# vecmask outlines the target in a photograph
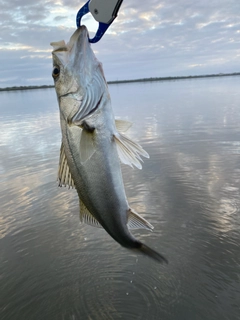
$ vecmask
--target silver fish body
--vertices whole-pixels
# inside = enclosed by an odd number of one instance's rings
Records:
[[[101,64],[97,61],[88,41],[88,33],[86,27],[82,26],[73,34],[68,44],[63,41],[53,43],[53,77],[55,81],[55,87],[59,103],[62,140],[58,175],[60,183],[75,187],[78,193],[80,202],[80,220],[89,224],[103,227],[118,243],[127,248],[136,249],[161,262],[168,262],[163,256],[135,239],[128,228],[139,228],[153,229],[152,225],[130,208],[126,197],[121,170],[120,160],[126,164],[140,168],[140,157],[149,155],[137,144],[118,131],[125,131],[129,126],[128,122],[114,120],[107,84],[103,73]]]

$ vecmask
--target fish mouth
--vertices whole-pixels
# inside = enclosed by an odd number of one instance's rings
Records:
[[[63,56],[65,58],[72,52],[75,52],[75,50],[82,50],[80,49],[86,47],[86,42],[88,42],[89,36],[88,30],[84,24],[77,29],[76,30],[71,37],[68,43],[66,44],[64,40],[59,41],[55,42],[51,42],[50,45],[54,47],[52,53],[56,55],[61,59],[59,60],[63,60]],[[66,59],[63,61],[66,62]]]

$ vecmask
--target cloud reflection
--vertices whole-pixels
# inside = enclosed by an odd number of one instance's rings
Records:
[[[55,183],[60,143],[60,132],[56,98],[53,90],[38,90],[0,94],[0,124],[3,129],[0,147],[1,156],[0,225],[0,262],[2,287],[0,318],[12,319],[21,312],[23,318],[47,319],[52,313],[58,318],[95,317],[100,315],[102,319],[119,317],[132,318],[136,315],[145,319],[179,319],[179,306],[191,306],[188,310],[190,319],[199,314],[204,319],[222,316],[224,312],[229,315],[238,315],[238,305],[234,304],[239,293],[239,235],[240,231],[239,210],[239,98],[239,78],[186,81],[166,82],[110,86],[115,114],[135,123],[128,135],[138,140],[150,155],[150,159],[146,159],[141,171],[122,166],[128,199],[132,207],[145,216],[155,227],[152,233],[136,231],[138,237],[157,250],[165,253],[170,262],[168,268],[161,268],[155,262],[120,247],[102,230],[79,224],[78,198],[75,190],[57,188]]]

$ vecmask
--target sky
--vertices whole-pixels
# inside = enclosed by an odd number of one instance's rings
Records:
[[[153,77],[178,76],[240,72],[240,0],[201,0],[197,1],[189,0],[150,0],[146,1],[136,0],[124,0],[117,17],[104,36],[98,43],[91,45],[98,59],[102,62],[107,81]],[[68,40],[76,28],[76,14],[86,1],[66,0],[0,0],[1,9],[0,14],[0,87],[34,85],[43,85],[54,84],[51,76],[52,70],[52,62],[50,41]],[[83,22],[94,35],[98,25],[89,13]]]

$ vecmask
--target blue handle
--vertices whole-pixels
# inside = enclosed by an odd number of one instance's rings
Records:
[[[90,0],[78,11],[76,18],[77,29],[78,28],[79,28],[81,24],[80,25],[82,17],[86,14],[89,13],[89,9],[88,5],[90,1]]]
[[[98,29],[95,35],[91,40],[89,37],[89,42],[91,43],[95,43],[99,41],[102,37],[110,25],[111,24],[107,24],[100,22],[99,23]],[[89,13],[89,8],[88,3],[89,5],[90,0],[78,11],[76,19],[77,28],[79,28],[81,25],[81,20],[84,15],[88,13]]]

